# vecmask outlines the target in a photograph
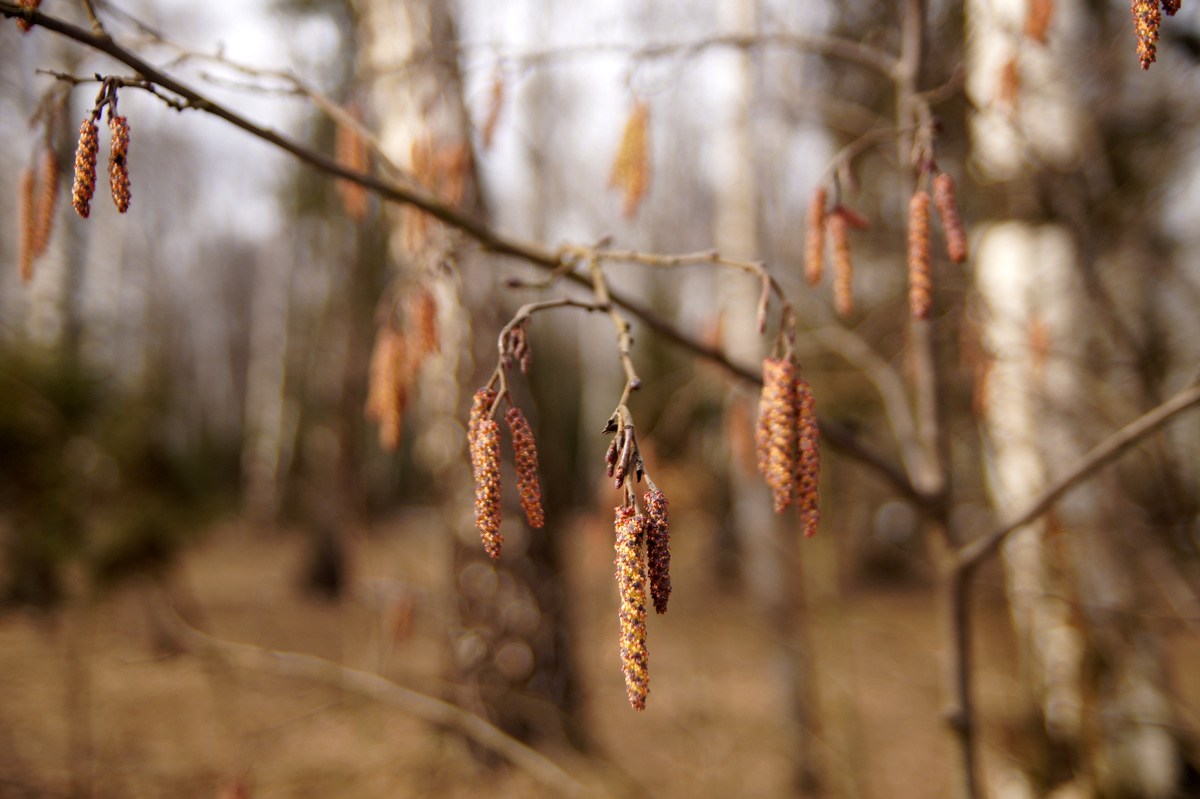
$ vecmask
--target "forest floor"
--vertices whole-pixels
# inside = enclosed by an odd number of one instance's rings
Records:
[[[458,736],[335,684],[237,669],[210,653],[165,651],[153,632],[152,610],[163,594],[142,582],[49,614],[10,613],[0,617],[0,797],[330,797],[533,797],[554,795],[521,769],[481,765]],[[676,533],[671,613],[649,619],[652,687],[648,710],[638,714],[627,705],[617,652],[616,595],[612,580],[611,528],[592,516],[568,525],[566,555],[575,655],[584,689],[584,722],[599,757],[584,758],[564,747],[541,750],[579,780],[614,796],[693,797],[789,796],[799,738],[789,717],[780,641],[743,591],[723,589],[712,572],[705,536]],[[230,523],[213,532],[172,570],[168,590],[190,621],[221,638],[313,655],[384,675],[404,686],[441,697],[445,643],[435,598],[448,582],[444,536],[430,511],[411,511],[350,540],[352,583],[341,601],[319,601],[299,588],[307,550],[302,535]],[[940,645],[936,610],[928,582],[915,578],[886,584],[840,577],[835,546],[815,543],[802,570],[808,580],[807,661],[815,676],[820,725],[810,740],[830,794],[862,799],[949,796],[953,749],[939,717]],[[1017,757],[1012,739],[1020,727],[1013,641],[996,573],[984,573],[973,606],[977,695],[985,729],[985,762]],[[1181,707],[1200,708],[1200,681],[1189,678],[1200,659],[1200,639],[1185,632],[1170,636]],[[405,623],[411,599],[416,609],[411,630]]]

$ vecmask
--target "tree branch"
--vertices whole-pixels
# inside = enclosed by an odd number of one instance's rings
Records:
[[[475,714],[451,704],[401,686],[379,675],[354,669],[311,655],[273,650],[251,645],[226,641],[196,630],[172,612],[169,625],[179,642],[188,650],[202,649],[212,651],[239,667],[286,676],[325,682],[356,691],[429,723],[457,730],[484,747],[497,753],[558,794],[571,797],[586,797],[594,794],[550,760]]]
[[[983,536],[960,547],[956,555],[956,567],[965,572],[971,572],[984,560],[995,552],[1008,535],[1036,519],[1044,513],[1068,491],[1112,461],[1126,450],[1179,414],[1200,403],[1200,386],[1191,386],[1114,433],[1083,456],[1022,510]]]

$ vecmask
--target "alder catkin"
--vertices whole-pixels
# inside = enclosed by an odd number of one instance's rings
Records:
[[[1159,0],[1131,0],[1131,12],[1134,23],[1137,40],[1137,52],[1142,69],[1147,71],[1156,59],[1156,45],[1159,35],[1161,20],[1161,14],[1159,8]]]
[[[930,313],[932,298],[932,275],[929,240],[930,233],[929,214],[930,196],[925,190],[919,190],[914,193],[910,201],[908,219],[908,235],[907,248],[910,314],[916,319],[927,319]]]
[[[854,307],[852,288],[853,266],[851,255],[849,232],[849,222],[845,214],[836,211],[828,217],[827,223],[832,246],[834,273],[833,284],[833,297],[835,309],[838,315],[845,317],[853,313]]]
[[[27,282],[32,278],[33,270],[35,228],[34,215],[34,201],[35,179],[34,171],[27,167],[20,174],[18,186],[18,210],[19,220],[18,265],[21,280]]]
[[[1181,6],[1181,0],[1162,0],[1162,9],[1170,16],[1174,16],[1179,10]]]
[[[620,595],[620,651],[629,702],[638,711],[644,710],[649,690],[647,639],[646,628],[646,570],[641,545],[646,526],[646,517],[635,514],[634,507],[617,507],[615,520],[616,538],[616,578]]]
[[[424,285],[417,285],[409,294],[407,299],[408,317],[408,327],[413,337],[418,358],[423,359],[428,354],[440,352],[440,331],[438,317],[438,307],[434,294]]]
[[[965,229],[958,207],[954,177],[946,173],[940,173],[933,181],[933,200],[945,235],[948,255],[951,261],[957,264],[963,263],[968,258],[968,247]]]
[[[493,559],[500,557],[503,539],[500,533],[501,514],[500,497],[501,488],[500,475],[500,452],[499,425],[494,419],[483,418],[476,426],[474,439],[471,444],[472,462],[475,466],[476,496],[476,526],[486,551]]]
[[[774,512],[780,513],[792,503],[795,494],[796,442],[797,433],[795,391],[795,366],[790,359],[766,358],[763,363],[763,387],[760,402],[760,421],[766,428],[766,452],[764,478],[772,491]]]
[[[530,425],[519,408],[513,407],[507,411],[506,418],[512,437],[515,466],[518,478],[518,487],[522,507],[532,528],[541,528],[544,524],[544,517],[538,473],[538,458],[536,444]]]
[[[59,187],[59,167],[55,151],[50,147],[45,147],[40,158],[34,206],[32,250],[35,259],[44,253],[49,245],[57,203]]]
[[[90,215],[90,203],[95,190],[98,143],[98,128],[91,119],[87,118],[80,124],[79,137],[74,166],[73,205],[78,214],[84,219]]]
[[[109,162],[109,172],[111,193],[115,205],[120,213],[126,213],[129,208],[131,195],[130,190],[130,180],[127,159],[129,143],[129,126],[126,116],[114,116],[109,121],[111,140],[111,148]]]
[[[805,275],[808,283],[815,286],[820,282],[823,270],[826,217],[827,192],[824,186],[820,186],[814,192],[809,205],[804,246]]]
[[[671,556],[670,547],[668,501],[661,490],[653,489],[644,494],[647,519],[646,531],[647,539],[647,555],[650,590],[656,613],[661,614],[666,612],[671,590],[671,585],[669,569]]]
[[[812,537],[816,532],[820,521],[819,502],[819,479],[820,467],[819,444],[819,431],[814,398],[810,386],[803,377],[797,376],[796,389],[798,439],[797,490],[797,504],[805,537]]]

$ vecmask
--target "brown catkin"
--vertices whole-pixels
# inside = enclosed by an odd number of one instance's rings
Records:
[[[776,513],[780,513],[792,503],[795,493],[796,440],[795,364],[789,359],[766,358],[763,363],[763,387],[760,402],[760,420],[765,424],[767,441],[766,463],[764,477],[773,494],[773,506]]]
[[[475,438],[471,445],[471,452],[476,484],[476,526],[488,555],[493,558],[500,558],[503,539],[500,533],[501,511],[500,452],[499,425],[494,419],[486,418],[480,420],[475,430]]]
[[[849,232],[849,221],[843,213],[835,212],[829,216],[827,224],[832,244],[834,273],[833,284],[833,299],[836,312],[841,316],[848,316],[854,312],[854,303],[852,289],[853,265],[851,255]]]
[[[28,33],[33,29],[33,24],[23,19],[17,19],[17,29],[23,33]],[[20,7],[37,10],[41,4],[41,0],[19,0]]]
[[[425,285],[418,285],[408,295],[407,302],[409,319],[408,327],[414,340],[419,358],[423,359],[428,354],[440,352],[440,334],[437,302],[432,292]]]
[[[76,211],[83,219],[90,215],[90,203],[95,191],[98,142],[98,128],[91,118],[87,118],[81,123],[74,167],[73,204]]]
[[[662,614],[666,612],[671,590],[671,585],[669,569],[671,556],[670,547],[668,501],[661,490],[653,489],[644,494],[647,519],[647,554],[650,590],[656,612]]]
[[[940,173],[933,181],[933,201],[946,238],[948,257],[955,263],[962,263],[968,258],[968,247],[965,229],[958,207],[954,177],[946,173]]]
[[[59,167],[55,151],[50,147],[45,147],[40,157],[34,207],[32,251],[35,258],[43,254],[49,245],[57,203],[59,188]]]
[[[1159,32],[1161,21],[1161,15],[1159,7],[1159,0],[1131,0],[1131,12],[1135,27],[1135,33],[1137,37],[1137,52],[1142,69],[1147,71],[1156,59],[1156,44],[1159,37]]]
[[[646,517],[637,515],[633,507],[617,507],[615,520],[616,536],[616,578],[620,594],[620,651],[629,702],[638,711],[644,710],[649,689],[647,640],[646,629],[646,569],[641,547],[646,527]]]
[[[18,264],[21,280],[27,282],[32,278],[33,272],[35,226],[34,215],[35,174],[31,168],[25,168],[20,175],[18,186],[19,239],[18,244]]]
[[[820,467],[819,444],[819,431],[814,398],[810,386],[804,378],[797,375],[796,388],[798,443],[797,486],[797,504],[801,519],[804,535],[809,538],[816,533],[819,523],[819,477]]]
[[[507,411],[506,418],[512,437],[515,465],[518,478],[518,487],[522,507],[532,528],[541,528],[544,524],[544,517],[538,473],[538,458],[536,444],[530,425],[519,408],[513,407]]]
[[[930,197],[927,191],[917,190],[910,200],[908,219],[908,235],[907,248],[910,312],[914,319],[925,319],[929,316],[932,300],[932,274],[930,252],[930,224],[929,213]]]
[[[407,397],[408,367],[408,348],[405,337],[388,323],[378,330],[369,368],[368,381],[368,397],[365,410],[366,416],[379,424],[380,447],[389,452],[395,452],[399,445],[402,428],[402,416]]]
[[[1162,8],[1168,15],[1173,16],[1180,10],[1181,4],[1181,0],[1162,0]]]
[[[820,186],[814,192],[809,205],[804,245],[804,253],[805,275],[808,283],[815,286],[820,282],[823,270],[826,217],[827,192],[825,186]]]
[[[111,144],[109,163],[110,188],[114,203],[120,213],[126,213],[129,208],[131,195],[130,190],[130,180],[127,159],[130,135],[127,118],[123,116],[114,116],[109,121]]]

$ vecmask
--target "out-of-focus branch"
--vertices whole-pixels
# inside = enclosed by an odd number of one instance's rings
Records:
[[[457,730],[481,745],[497,753],[558,794],[571,797],[587,797],[595,794],[550,760],[475,714],[451,704],[401,686],[376,674],[351,668],[311,655],[273,650],[251,645],[226,641],[198,631],[172,613],[170,628],[179,643],[189,650],[210,651],[240,667],[280,675],[330,683],[346,689],[357,691],[378,701],[433,724]]]
[[[955,556],[959,570],[970,572],[998,549],[1005,538],[1014,531],[1032,522],[1044,513],[1068,491],[1112,461],[1126,450],[1179,414],[1200,403],[1200,386],[1192,385],[1114,433],[1079,459],[1057,479],[1024,508],[986,534],[962,546]]]

